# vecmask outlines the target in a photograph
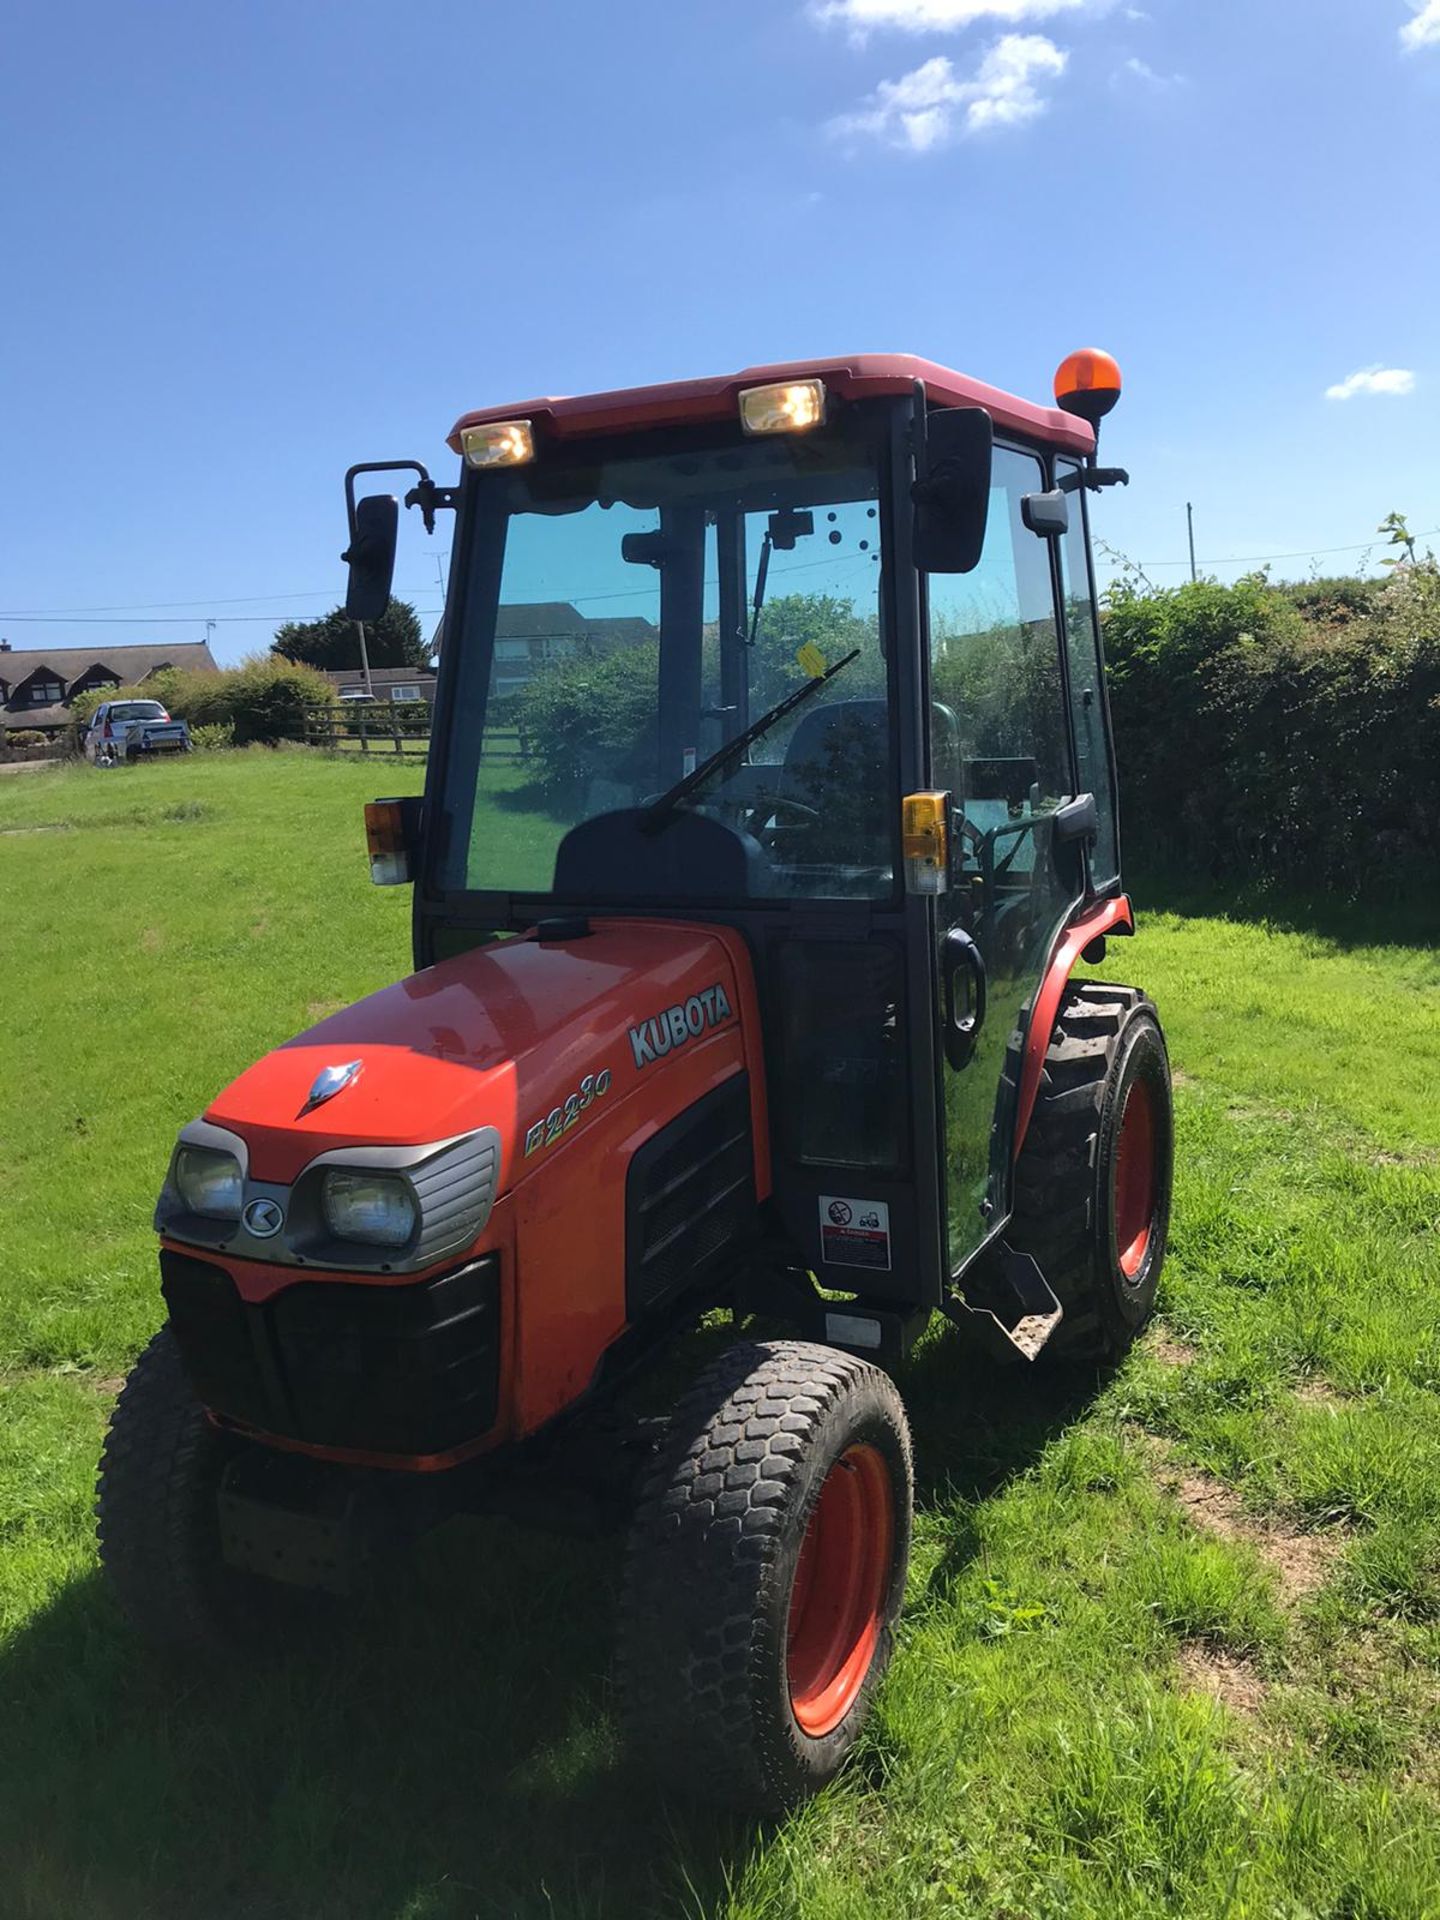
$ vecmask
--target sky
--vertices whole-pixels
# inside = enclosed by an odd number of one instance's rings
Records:
[[[448,478],[447,430],[466,408],[854,351],[910,351],[1041,401],[1064,354],[1094,344],[1120,359],[1127,389],[1102,446],[1134,479],[1098,504],[1096,536],[1166,586],[1186,577],[1186,501],[1193,501],[1200,566],[1226,580],[1268,557],[1289,578],[1379,562],[1379,519],[1398,508],[1418,532],[1440,528],[1440,0],[473,0],[250,1],[234,6],[10,0],[0,73],[0,630],[16,647],[206,637],[224,661],[267,646],[277,622],[323,613],[343,594],[343,469],[355,459],[417,457]],[[431,542],[408,515],[395,584],[430,620],[439,611],[448,519]]]

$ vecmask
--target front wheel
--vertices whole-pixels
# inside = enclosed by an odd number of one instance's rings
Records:
[[[640,1755],[668,1782],[751,1811],[781,1812],[820,1788],[838,1771],[855,1743],[888,1660],[903,1595],[912,1519],[913,1471],[908,1425],[898,1393],[887,1376],[858,1359],[822,1346],[783,1342],[735,1346],[707,1369],[681,1403],[640,1502],[632,1533],[621,1612],[619,1682],[624,1714]]]
[[[167,1326],[157,1333],[136,1362],[116,1402],[101,1458],[96,1499],[101,1567],[106,1581],[133,1630],[162,1650],[184,1656],[212,1657],[276,1642],[288,1628],[307,1625],[318,1613],[316,1596],[231,1568],[222,1558],[218,1497],[226,1467],[243,1441],[212,1426],[190,1388],[173,1334]]]

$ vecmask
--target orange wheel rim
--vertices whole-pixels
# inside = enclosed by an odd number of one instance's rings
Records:
[[[1114,1186],[1114,1217],[1119,1266],[1126,1280],[1133,1280],[1143,1265],[1149,1245],[1155,1215],[1157,1191],[1156,1112],[1154,1095],[1148,1079],[1137,1079],[1130,1088],[1122,1116],[1116,1151]]]
[[[797,1565],[788,1614],[787,1665],[791,1708],[798,1726],[811,1738],[823,1738],[839,1725],[854,1704],[872,1664],[881,1635],[893,1562],[894,1516],[891,1477],[884,1458],[874,1446],[863,1444],[851,1447],[831,1466],[811,1515]]]

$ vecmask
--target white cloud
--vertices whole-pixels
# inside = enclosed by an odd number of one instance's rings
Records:
[[[1378,364],[1355,372],[1342,381],[1327,388],[1325,398],[1337,401],[1347,401],[1358,395],[1372,395],[1402,397],[1413,393],[1417,379],[1413,371],[1395,368],[1386,368]]]
[[[1043,114],[1049,106],[1036,81],[1057,78],[1065,71],[1069,56],[1041,35],[1005,35],[986,52],[972,80],[959,79],[950,59],[937,56],[895,81],[883,81],[862,108],[831,120],[828,131],[839,138],[870,137],[894,147],[918,153],[938,148],[959,133],[968,135],[999,127],[1018,126]]]
[[[873,30],[895,29],[917,34],[957,32],[982,19],[994,19],[1013,25],[1050,18],[1060,13],[1077,11],[1091,4],[1091,0],[812,0],[811,13],[821,22],[847,25],[856,39],[863,39]]]
[[[1417,8],[1413,17],[1400,31],[1401,44],[1407,51],[1414,52],[1430,46],[1440,46],[1440,0],[1414,0],[1410,3]]]
[[[1119,85],[1132,82],[1157,90],[1165,90],[1186,84],[1185,76],[1178,74],[1165,75],[1158,72],[1141,59],[1131,56],[1112,76],[1112,84]]]

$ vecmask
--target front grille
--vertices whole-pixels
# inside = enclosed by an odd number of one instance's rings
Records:
[[[245,1303],[223,1268],[167,1249],[161,1252],[162,1290],[192,1385],[201,1402],[216,1413],[305,1444],[409,1455],[442,1452],[482,1436],[495,1421],[499,1374],[498,1259],[490,1255],[428,1282],[363,1286],[334,1281],[308,1281],[289,1286],[262,1303]]]

